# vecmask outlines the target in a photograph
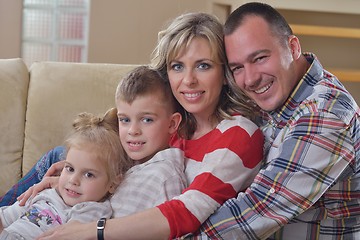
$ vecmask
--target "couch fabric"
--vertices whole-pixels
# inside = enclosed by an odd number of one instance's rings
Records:
[[[28,68],[21,59],[0,59],[0,197],[27,172],[41,156],[50,149],[63,143],[64,138],[71,128],[72,121],[78,113],[87,111],[96,114],[102,114],[108,109],[115,106],[114,95],[119,79],[137,65],[81,63],[36,62]]]

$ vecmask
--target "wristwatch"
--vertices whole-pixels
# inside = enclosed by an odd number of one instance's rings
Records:
[[[104,230],[106,222],[106,218],[100,218],[97,222],[97,239],[100,240],[104,240]]]

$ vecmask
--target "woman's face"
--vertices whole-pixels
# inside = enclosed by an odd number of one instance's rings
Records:
[[[179,55],[168,64],[168,75],[173,94],[181,105],[190,113],[192,113],[199,123],[203,119],[208,122],[210,116],[212,116],[218,103],[222,87],[225,83],[225,79],[222,65],[212,57],[213,55],[208,40],[198,37],[192,40],[187,48],[180,51]]]

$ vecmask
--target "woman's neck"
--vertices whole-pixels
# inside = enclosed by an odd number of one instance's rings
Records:
[[[192,137],[190,138],[193,140],[197,139],[205,135],[214,129],[218,125],[219,121],[213,118],[205,118],[207,119],[196,118],[197,123],[197,127]]]

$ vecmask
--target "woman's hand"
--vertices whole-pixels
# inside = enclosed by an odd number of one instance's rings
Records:
[[[72,220],[65,224],[56,227],[40,235],[37,239],[38,240],[60,239],[65,240],[70,239],[68,240],[79,239],[97,239],[96,236],[96,222],[88,223],[84,224],[77,221]],[[90,234],[93,233],[93,235]]]
[[[26,202],[28,199],[32,199],[35,195],[45,189],[49,188],[53,188],[57,187],[58,183],[59,176],[64,166],[65,161],[59,161],[61,162],[54,163],[48,170],[40,183],[36,184],[31,187],[17,198],[18,201],[20,206],[24,206]]]

